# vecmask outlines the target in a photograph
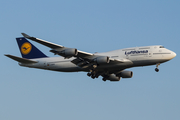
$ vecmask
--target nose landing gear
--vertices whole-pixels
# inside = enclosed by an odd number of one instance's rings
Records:
[[[161,64],[159,62],[156,66],[155,71],[158,72],[159,72],[158,66]]]

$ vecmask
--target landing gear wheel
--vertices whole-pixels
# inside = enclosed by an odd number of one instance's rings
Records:
[[[91,73],[86,73],[88,74],[86,75],[90,77],[91,75]]]
[[[95,79],[95,75],[92,75],[91,78],[94,79]]]
[[[101,79],[105,82],[106,80],[106,78]]]
[[[157,68],[154,69],[156,70],[154,71],[159,72],[159,69]]]

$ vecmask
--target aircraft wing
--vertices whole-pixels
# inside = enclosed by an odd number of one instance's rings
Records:
[[[106,62],[109,63],[120,63],[129,62],[133,63],[129,60],[127,59],[113,59],[107,56],[102,56],[93,54],[78,50],[75,48],[68,48],[61,45],[56,44],[43,40],[42,40],[38,38],[32,37],[24,33],[21,34],[24,36],[24,37],[36,42],[37,42],[48,47],[52,49],[52,50],[49,51],[55,54],[57,54],[66,58],[74,57],[77,58],[72,61],[71,62],[79,66],[80,67],[84,68],[88,68],[94,64],[96,63],[94,62],[99,62],[99,64],[102,60],[105,64]]]
[[[42,40],[38,38],[32,37],[24,33],[21,34],[24,36],[24,37],[36,42],[37,42],[48,47],[52,49],[52,50],[49,51],[52,52],[55,54],[57,54],[66,58],[72,57],[70,54],[70,53],[73,54],[73,51],[77,56],[78,57],[82,57],[82,58],[90,56],[94,55],[93,54],[81,51],[74,48],[68,48],[61,45],[56,44],[43,40]],[[67,51],[68,51],[68,53],[64,52]],[[75,56],[74,54],[73,56]]]

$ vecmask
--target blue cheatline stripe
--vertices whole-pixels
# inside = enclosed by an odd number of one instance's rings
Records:
[[[16,38],[20,51],[23,58],[32,59],[37,58],[41,58],[48,57],[37,48],[26,39],[23,37],[19,37],[21,38]]]

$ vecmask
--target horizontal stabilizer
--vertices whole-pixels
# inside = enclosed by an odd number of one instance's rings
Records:
[[[37,61],[30,60],[25,58],[21,58],[16,56],[10,55],[4,55],[18,62],[23,63],[29,64],[33,63],[37,63]]]

